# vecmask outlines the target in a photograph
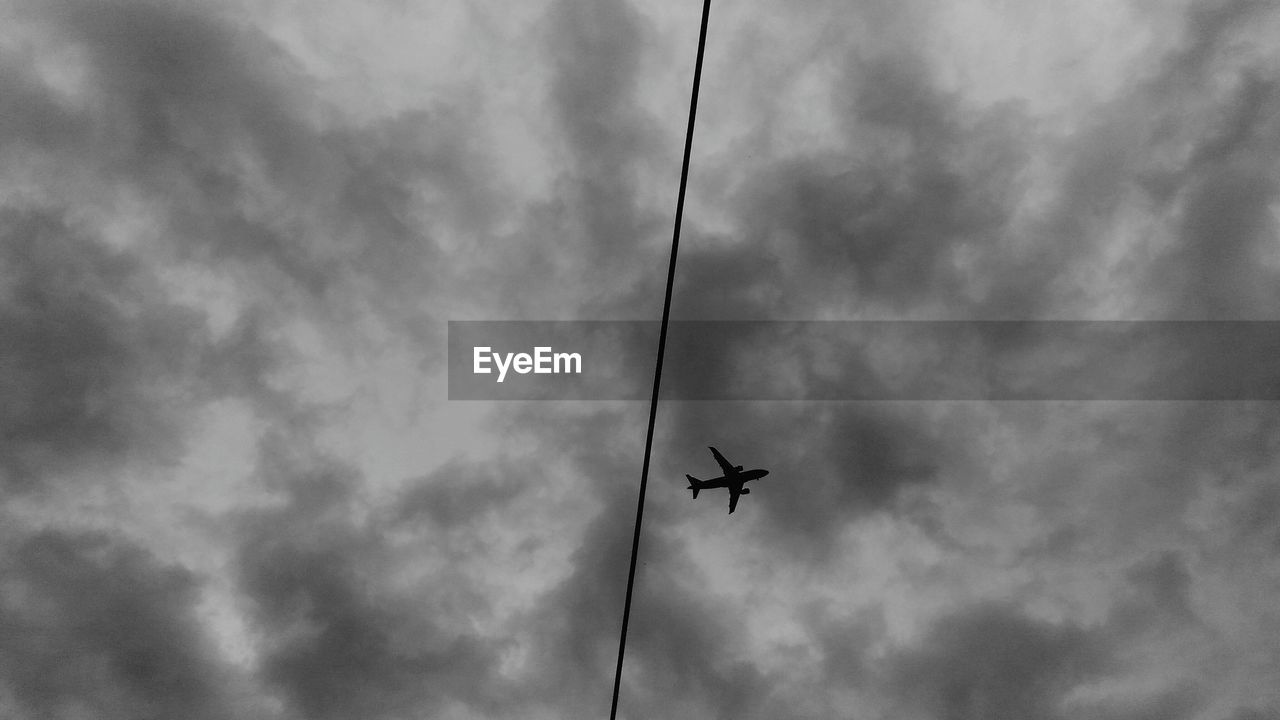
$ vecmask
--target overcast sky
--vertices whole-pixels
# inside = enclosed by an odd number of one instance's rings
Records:
[[[0,714],[7,718],[351,720],[605,718],[609,705],[647,411],[645,402],[447,402],[444,355],[447,320],[659,318],[701,4],[655,0],[0,1]],[[1277,720],[1280,707],[1280,404],[1264,402],[664,402],[660,406],[619,715],[630,718]],[[1274,2],[718,0],[712,8],[673,316],[688,319],[1280,320],[1280,10]],[[714,476],[710,444],[737,463],[772,470],[730,517],[722,490],[691,500],[682,475]],[[786,356],[783,347],[672,371],[672,387]]]

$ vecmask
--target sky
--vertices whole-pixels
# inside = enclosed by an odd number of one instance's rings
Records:
[[[643,401],[450,402],[446,397],[446,327],[449,320],[657,320],[660,316],[701,7],[667,0],[361,1],[0,0],[0,714],[9,719],[598,719],[608,713],[648,412]],[[1280,409],[1275,402],[1048,401],[684,402],[660,403],[619,708],[620,718],[1276,720],[1280,712]],[[672,316],[691,320],[1280,320],[1280,6],[1263,0],[1018,2],[995,0],[717,0],[711,11]],[[730,516],[720,491],[691,500],[683,475],[712,476],[711,444],[736,463],[772,470]],[[729,351],[663,377],[675,389],[785,361],[787,347]],[[624,347],[625,362],[651,363],[653,347]]]

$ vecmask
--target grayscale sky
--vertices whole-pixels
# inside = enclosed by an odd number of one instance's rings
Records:
[[[169,718],[295,720],[586,720],[608,712],[647,411],[645,402],[447,402],[444,352],[447,320],[659,318],[701,4],[662,1],[160,0],[0,0],[0,716],[22,720]],[[933,720],[1277,720],[1280,706],[1280,403],[1101,402],[665,403],[660,407],[620,713],[625,718]],[[687,319],[1209,319],[1280,320],[1280,6],[1262,1],[720,0],[713,5],[673,315]],[[722,490],[690,500],[683,474],[713,474],[708,444],[738,463],[773,471],[730,517]],[[787,354],[773,348],[709,359],[673,386]]]

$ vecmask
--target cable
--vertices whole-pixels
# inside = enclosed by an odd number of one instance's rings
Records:
[[[698,97],[710,8],[710,0],[704,0],[692,88],[671,249],[650,406],[629,568],[610,713],[610,720],[616,720],[619,693],[632,598],[646,491],[669,318],[686,190]]]

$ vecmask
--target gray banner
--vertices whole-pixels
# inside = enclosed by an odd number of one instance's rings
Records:
[[[843,322],[749,321],[696,321],[670,324],[661,397],[668,400],[1280,400],[1280,321],[871,321]],[[650,396],[659,327],[658,322],[592,321],[450,321],[449,326],[448,375],[450,400],[647,400]]]

